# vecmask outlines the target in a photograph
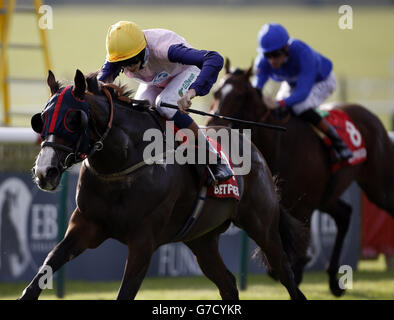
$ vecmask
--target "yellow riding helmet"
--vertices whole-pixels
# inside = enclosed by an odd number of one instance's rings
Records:
[[[146,46],[146,40],[143,32],[135,23],[127,21],[120,21],[115,24],[111,25],[107,33],[106,44],[107,55],[106,57],[107,61],[112,62],[116,62],[125,60],[131,58],[135,56],[143,50]]]

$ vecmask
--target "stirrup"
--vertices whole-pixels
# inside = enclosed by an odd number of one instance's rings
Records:
[[[353,155],[352,151],[348,148],[344,149],[342,149],[340,153],[341,159],[346,160],[351,159]],[[345,155],[343,154],[346,153]]]
[[[339,152],[333,147],[331,147],[330,153],[330,157],[331,163],[338,163],[342,161],[342,158]]]
[[[332,147],[331,151],[332,151],[331,155],[331,159],[332,163],[336,163],[344,161],[346,161],[351,158],[352,158],[353,154],[351,150],[347,148],[347,149],[349,152],[347,156],[345,156],[343,155],[343,151],[346,151],[346,149],[339,150],[334,147]]]
[[[219,183],[219,182],[216,178],[212,171],[208,165],[206,165],[207,173],[208,171],[207,180],[207,184],[210,185],[218,185]]]

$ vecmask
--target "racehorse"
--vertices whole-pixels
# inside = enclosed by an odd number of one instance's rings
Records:
[[[292,208],[290,213],[298,219],[309,229],[311,217],[314,210],[318,209],[327,213],[334,219],[337,227],[337,233],[333,250],[327,270],[329,277],[330,290],[336,296],[340,296],[344,293],[344,289],[340,288],[337,278],[340,257],[343,244],[349,225],[352,211],[351,206],[339,198],[352,181],[356,181],[370,201],[394,216],[394,146],[380,120],[372,113],[362,106],[354,104],[344,104],[335,107],[344,111],[352,120],[364,138],[367,152],[367,161],[353,166],[343,167],[333,174],[330,169],[330,158],[329,153],[312,127],[289,113],[285,114],[278,110],[272,111],[268,109],[259,93],[253,88],[250,82],[250,78],[253,72],[251,67],[246,70],[238,69],[230,71],[230,61],[226,59],[225,67],[226,73],[221,85],[214,93],[214,97],[210,111],[219,115],[253,121],[259,121],[287,127],[287,132],[283,133],[258,127],[252,127],[252,140],[264,156],[273,174],[279,176],[283,204],[288,208]],[[211,118],[206,125],[228,125],[234,128],[245,128],[246,126],[238,123],[216,118]],[[302,282],[302,272],[308,260],[305,254],[305,258],[300,260],[294,270],[297,283]]]
[[[32,117],[32,127],[37,132],[43,132],[53,124],[55,113],[70,133],[79,133],[72,144],[55,132],[42,136],[43,142],[33,170],[33,177],[42,190],[55,190],[59,183],[62,173],[83,155],[78,148],[83,145],[87,131],[90,145],[97,146],[86,153],[87,158],[82,163],[76,193],[76,207],[71,216],[64,239],[49,253],[40,270],[23,292],[21,299],[37,299],[42,291],[39,284],[48,266],[54,272],[88,248],[95,248],[108,238],[113,238],[128,246],[128,255],[117,299],[134,299],[146,273],[153,253],[161,245],[179,240],[188,246],[195,255],[203,273],[216,284],[223,299],[239,299],[235,278],[224,264],[218,250],[219,235],[227,229],[231,222],[243,229],[259,246],[266,257],[271,270],[286,288],[293,300],[306,298],[296,285],[290,264],[291,258],[297,255],[297,243],[301,243],[302,224],[281,209],[273,178],[260,152],[252,144],[251,157],[252,166],[249,173],[243,176],[236,176],[240,199],[226,199],[208,198],[199,219],[189,231],[178,239],[179,232],[183,227],[194,207],[201,184],[192,165],[168,164],[162,162],[148,163],[142,154],[149,142],[143,139],[144,132],[152,127],[162,131],[165,120],[143,106],[145,102],[128,99],[123,95],[116,94],[122,89],[107,86],[97,81],[95,74],[86,77],[77,69],[73,86],[62,88],[50,71],[47,82],[53,94],[41,114]],[[68,90],[72,90],[72,98],[66,98]],[[51,110],[54,114],[51,121],[47,116]],[[72,99],[67,101],[73,106],[64,105],[64,99]],[[245,139],[239,133],[238,140]]]

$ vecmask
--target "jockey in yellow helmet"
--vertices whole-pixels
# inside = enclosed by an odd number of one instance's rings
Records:
[[[155,106],[160,114],[169,120],[174,121],[175,126],[181,129],[187,128],[192,130],[196,138],[202,138],[206,139],[207,152],[214,153],[219,161],[219,156],[194,121],[185,111],[191,106],[193,97],[206,95],[216,81],[223,64],[223,59],[217,52],[204,50],[196,50],[189,45],[184,38],[169,30],[163,29],[155,29],[141,30],[135,23],[128,21],[120,21],[110,27],[107,34],[106,45],[107,52],[106,61],[98,75],[98,79],[105,82],[112,82],[122,71],[127,76],[141,82],[134,97],[135,99],[148,100]],[[230,179],[233,174],[232,169],[224,162],[218,161],[218,163],[209,165],[217,183]],[[178,105],[179,111],[161,106],[162,102]]]

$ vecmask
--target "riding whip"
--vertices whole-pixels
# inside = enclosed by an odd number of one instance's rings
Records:
[[[187,112],[198,114],[204,116],[208,116],[217,118],[230,121],[242,123],[247,124],[254,126],[258,126],[266,128],[271,129],[282,131],[286,131],[287,130],[285,127],[258,122],[238,119],[221,115],[208,113],[203,111],[192,109],[188,109]],[[161,101],[160,106],[168,108],[175,109],[179,110],[178,106],[162,102]]]

